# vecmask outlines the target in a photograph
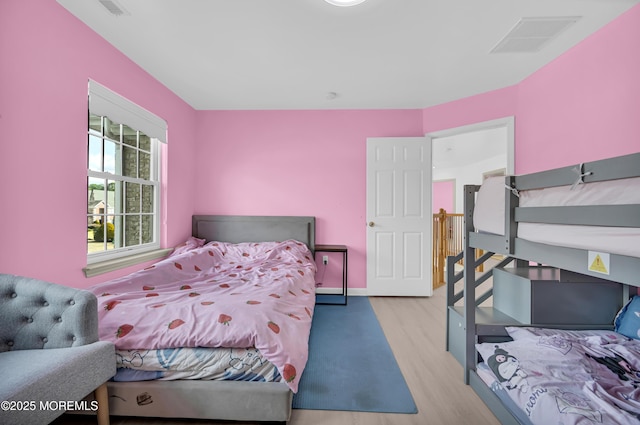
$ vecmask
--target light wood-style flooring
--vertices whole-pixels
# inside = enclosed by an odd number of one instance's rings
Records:
[[[498,421],[469,386],[463,385],[462,366],[445,350],[446,318],[446,288],[437,289],[431,298],[409,298],[379,297],[371,298],[371,302],[412,394],[418,408],[418,414],[385,414],[354,412],[299,410],[294,409],[289,424],[294,425],[460,425],[464,424],[483,425],[499,425]],[[220,424],[253,425],[245,422],[224,422],[193,420],[175,420],[139,418],[111,417],[111,425],[174,425],[197,424]],[[54,425],[74,425],[95,424],[95,418],[73,415],[63,415]]]

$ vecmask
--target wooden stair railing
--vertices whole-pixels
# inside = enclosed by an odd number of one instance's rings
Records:
[[[449,256],[454,256],[462,251],[464,247],[464,221],[463,214],[459,214],[455,213],[451,214],[441,208],[438,213],[433,214],[433,262],[432,266],[433,274],[432,280],[433,284],[433,289],[443,286],[446,282],[445,274],[446,266],[446,258]],[[476,258],[482,256],[482,250],[476,250]],[[481,272],[484,270],[482,263],[477,270]],[[462,265],[463,261],[461,260],[456,263]]]

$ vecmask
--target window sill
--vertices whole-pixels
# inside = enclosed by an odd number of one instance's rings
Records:
[[[90,264],[83,268],[83,272],[87,278],[114,271],[137,264],[144,262],[162,258],[166,256],[173,251],[173,247],[168,249],[160,249],[138,254],[136,254],[122,258],[109,260]]]

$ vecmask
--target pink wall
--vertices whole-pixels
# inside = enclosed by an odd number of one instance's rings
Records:
[[[80,271],[85,264],[84,215],[86,204],[86,82],[91,77],[167,120],[170,132],[164,205],[166,211],[164,247],[181,243],[190,233],[191,213],[311,215],[317,216],[318,243],[349,245],[349,285],[354,288],[365,288],[365,141],[367,137],[411,136],[508,116],[516,116],[516,172],[521,173],[638,151],[640,146],[640,78],[640,4],[570,51],[519,84],[421,110],[295,111],[195,111],[67,12],[53,0],[0,1],[0,272],[22,274],[82,288],[136,270],[138,266],[87,280]],[[331,259],[326,278],[340,276],[335,259]]]
[[[190,219],[194,201],[194,169],[195,111],[73,16],[53,0],[0,1],[0,272],[19,274],[77,287],[85,287],[139,268],[135,267],[89,279],[85,278],[82,269],[86,264],[86,227],[87,79],[94,79],[167,120],[170,129],[165,202],[166,215],[163,246],[173,246],[190,235]]]
[[[373,111],[338,111],[199,111],[197,133],[197,197],[194,211],[203,214],[287,215],[311,215],[317,218],[317,242],[323,244],[343,244],[349,247],[349,288],[365,288],[366,214],[365,192],[366,176],[366,137],[422,136],[421,110],[403,110]],[[334,279],[327,275],[324,282],[333,287]],[[329,266],[337,265],[332,257]]]
[[[640,4],[636,6],[575,47],[522,82],[518,87],[518,106],[516,112],[516,172],[525,173],[636,152],[640,150]]]
[[[442,181],[434,181],[432,185],[432,207],[433,213],[438,213],[441,208],[450,214],[455,212],[454,204],[455,196],[455,180],[444,180]]]
[[[423,129],[425,134],[433,132],[506,117],[513,116],[515,113],[517,102],[517,86],[510,86],[504,88],[458,100],[427,108],[422,111],[423,115]]]

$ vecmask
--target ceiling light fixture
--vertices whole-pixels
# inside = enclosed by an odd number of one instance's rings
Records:
[[[354,6],[364,2],[366,0],[325,0],[326,2],[335,6],[339,6],[344,7]]]

